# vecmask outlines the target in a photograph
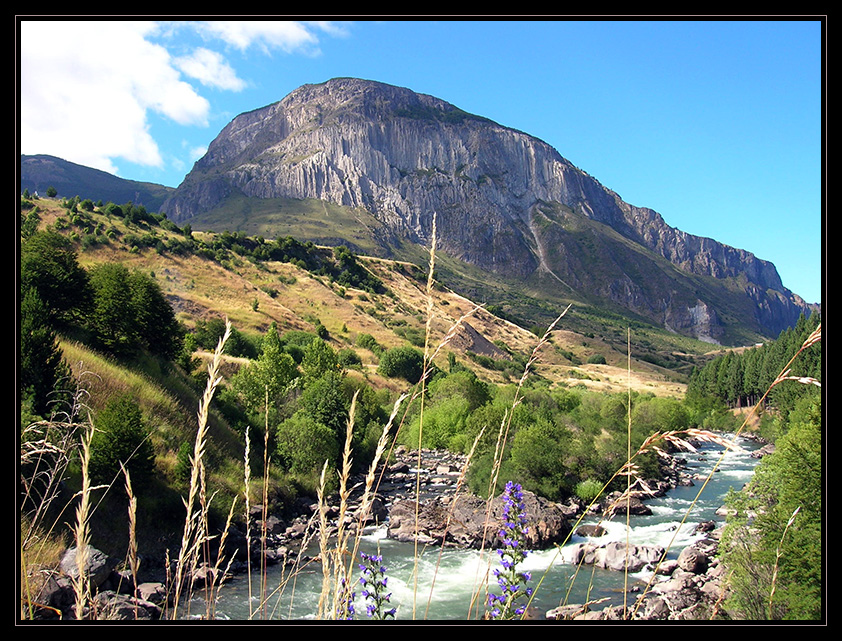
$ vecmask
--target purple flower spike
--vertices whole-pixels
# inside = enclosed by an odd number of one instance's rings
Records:
[[[488,600],[489,616],[494,619],[508,620],[520,617],[525,613],[527,603],[522,601],[532,596],[533,589],[525,585],[531,578],[531,572],[517,572],[517,565],[523,561],[529,552],[524,547],[525,535],[528,531],[522,489],[520,485],[510,481],[506,483],[503,495],[503,525],[498,534],[502,546],[497,549],[501,568],[493,571],[500,589],[501,595],[489,593]]]

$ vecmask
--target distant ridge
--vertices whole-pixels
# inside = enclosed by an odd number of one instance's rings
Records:
[[[37,192],[43,196],[49,187],[55,188],[61,197],[71,197],[77,196],[123,204],[130,201],[137,205],[142,205],[151,211],[158,211],[163,203],[175,189],[156,184],[123,179],[103,171],[83,166],[49,155],[22,155],[20,159],[20,191],[26,189],[33,193]]]

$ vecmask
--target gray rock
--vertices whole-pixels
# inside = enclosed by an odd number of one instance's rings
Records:
[[[88,578],[90,583],[93,587],[97,587],[101,585],[108,579],[116,564],[111,560],[102,552],[94,547],[88,546],[84,566],[82,570]],[[66,575],[72,578],[78,578],[80,570],[77,559],[78,549],[75,547],[67,549],[60,562],[60,569]]]

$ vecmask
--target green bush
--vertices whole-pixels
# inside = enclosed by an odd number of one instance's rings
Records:
[[[599,495],[602,489],[602,484],[593,479],[585,479],[576,484],[575,490],[575,494],[583,501],[587,504],[596,499]]]
[[[406,346],[390,348],[382,356],[378,370],[381,375],[391,378],[402,378],[414,385],[418,383],[423,373],[423,355],[416,349]]]
[[[426,409],[423,415],[423,427],[421,423],[421,416],[416,417],[403,434],[403,442],[410,447],[418,447],[419,433],[422,437],[421,446],[426,448],[458,450],[464,449],[466,442],[464,435],[466,431],[466,422],[469,415],[469,401],[461,396],[451,396],[437,402]]]
[[[339,349],[337,356],[340,365],[345,368],[358,368],[362,363],[360,356],[352,349],[348,348]]]
[[[303,412],[298,412],[278,426],[276,433],[276,447],[283,467],[293,473],[306,475],[319,472],[327,460],[330,469],[334,469],[340,454],[340,444],[334,430]]]
[[[356,340],[356,345],[364,349],[367,349],[378,355],[382,354],[384,350],[378,343],[374,337],[370,334],[364,333],[360,333]]]
[[[139,405],[129,395],[122,395],[111,399],[108,403],[97,415],[94,423],[96,430],[91,443],[91,454],[89,470],[93,483],[111,483],[121,472],[121,464],[127,468],[131,475],[133,487],[140,488],[150,479],[155,468],[154,453]]]

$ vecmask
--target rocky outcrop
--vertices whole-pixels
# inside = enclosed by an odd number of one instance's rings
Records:
[[[669,328],[715,341],[723,334],[723,314],[716,309],[741,286],[739,306],[756,330],[774,335],[797,319],[807,305],[783,286],[774,266],[750,253],[671,228],[656,211],[627,203],[538,138],[462,111],[447,102],[400,87],[352,78],[339,78],[317,85],[304,85],[279,102],[235,117],[221,132],[161,210],[178,222],[189,221],[223,203],[228,197],[314,199],[367,210],[389,230],[389,236],[429,245],[433,217],[436,213],[438,246],[445,252],[481,268],[518,279],[538,278],[564,294],[606,300],[648,317]],[[687,279],[688,274],[710,280]],[[728,287],[714,285],[727,279]]]

